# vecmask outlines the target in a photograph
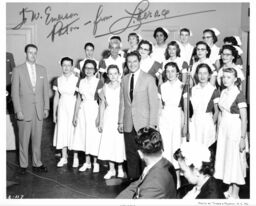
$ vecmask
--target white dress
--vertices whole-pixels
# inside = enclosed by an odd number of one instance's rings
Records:
[[[220,54],[219,56],[220,48],[218,47],[214,44],[213,45],[211,48],[211,53],[209,58],[211,63],[213,64],[217,63],[215,62],[220,59]]]
[[[179,108],[180,99],[181,101],[182,91],[182,83],[178,80],[176,80],[176,81],[172,86],[169,81],[166,82],[161,85],[161,93],[162,99],[164,102],[164,106],[161,112],[159,122],[159,127],[161,135],[162,135],[164,151],[163,156],[169,160],[173,164],[175,168],[178,168],[178,164],[176,160],[174,160],[173,155],[176,150],[180,148],[181,142],[181,113],[182,111],[180,106]]]
[[[192,88],[191,97],[190,99],[192,104],[193,110],[193,115],[189,124],[190,140],[190,141],[194,141],[199,143],[204,144],[208,147],[215,142],[216,138],[216,129],[215,125],[213,121],[213,113],[210,111],[213,109],[215,103],[218,103],[219,99],[219,96],[217,91],[215,87],[213,86],[208,82],[203,88],[200,84],[198,84]],[[211,104],[211,106],[209,109],[209,104]]]
[[[72,75],[68,77],[68,78],[63,75],[57,78],[57,84],[54,85],[53,88],[55,91],[59,92],[60,96],[58,105],[57,116],[57,121],[55,127],[54,135],[53,144],[56,148],[57,149],[63,149],[61,148],[66,147],[70,148],[73,138],[74,128],[72,123],[76,98],[75,93],[78,80],[76,76],[72,74]]]
[[[153,48],[153,53],[151,54],[151,58],[156,61],[160,63],[163,63],[165,60],[165,51],[167,46],[166,44],[160,47],[157,45],[156,44]]]
[[[117,129],[118,121],[119,108],[119,104],[120,100],[119,101],[120,93],[120,86],[117,88],[112,88],[107,84],[105,84],[105,91],[104,89],[107,106],[104,112],[103,129],[98,157],[98,159],[111,161],[119,163],[121,163],[126,159],[125,152],[124,138],[123,134],[119,133]]]
[[[190,63],[190,59],[191,59],[194,47],[189,43],[188,43],[185,45],[183,45],[183,44],[179,42],[180,50],[180,57],[189,64]]]
[[[239,108],[244,108],[248,107],[242,94],[235,85],[230,91],[224,89],[221,94],[219,102],[219,106],[221,111],[221,117],[219,127],[218,135],[216,156],[215,167],[215,172],[214,176],[218,179],[222,179],[224,183],[228,184],[235,183],[239,185],[245,184],[246,170],[246,162],[245,151],[241,152],[239,151],[239,147],[241,136],[241,121],[240,117]]]
[[[95,123],[97,118],[98,112],[99,107],[97,102],[95,99],[95,94],[99,81],[95,76],[90,81],[86,78],[81,80],[79,85],[78,92],[81,94],[82,100],[78,114],[77,124],[74,135],[74,140],[72,146],[73,150],[83,151],[87,154],[94,155],[92,156],[97,156],[98,154],[101,135],[98,131]]]

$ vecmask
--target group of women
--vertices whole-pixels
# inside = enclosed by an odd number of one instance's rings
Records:
[[[180,29],[180,39],[167,42],[169,32],[165,28],[157,27],[153,35],[156,41],[155,45],[144,39],[137,33],[129,33],[128,38],[130,48],[122,50],[121,37],[112,35],[109,39],[109,47],[103,59],[99,62],[93,58],[94,45],[90,42],[85,44],[85,59],[79,62],[78,67],[73,70],[73,60],[68,57],[62,58],[61,63],[63,74],[56,79],[53,88],[55,90],[53,119],[56,124],[53,143],[56,149],[62,149],[62,157],[56,166],[61,167],[67,164],[67,150],[74,150],[73,167],[79,167],[77,151],[83,151],[86,157],[85,161],[78,170],[82,172],[92,168],[95,173],[100,169],[98,160],[109,161],[109,169],[104,178],[109,179],[114,176],[124,179],[125,175],[122,163],[126,160],[123,135],[117,132],[120,85],[123,76],[129,72],[125,60],[126,52],[136,51],[141,55],[140,67],[142,71],[150,74],[156,79],[156,83],[159,89],[159,100],[161,104],[159,111],[159,130],[162,136],[164,145],[164,156],[171,161],[177,170],[178,188],[180,184],[180,166],[173,156],[174,152],[180,147],[184,136],[189,136],[189,141],[203,144],[210,148],[216,143],[216,149],[214,177],[229,185],[229,189],[225,193],[226,198],[239,198],[239,186],[245,184],[246,169],[245,150],[247,126],[247,104],[243,94],[241,84],[245,79],[242,67],[241,48],[241,42],[238,36],[225,37],[222,49],[216,45],[220,33],[215,27],[203,30],[203,41],[198,41],[194,47],[188,42],[193,33],[187,28]],[[198,149],[194,148],[195,154]]]

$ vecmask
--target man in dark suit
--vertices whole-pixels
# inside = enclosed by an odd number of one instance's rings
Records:
[[[162,156],[162,152],[163,146],[161,136],[159,132],[154,129],[150,128],[143,128],[140,129],[136,138],[136,143],[138,147],[138,151],[141,158],[145,161],[146,165],[143,172],[142,176],[136,181],[132,183],[123,191],[116,197],[119,199],[132,199],[167,198],[176,198],[176,176],[175,169],[171,163],[166,159]]]
[[[12,114],[14,113],[13,111],[13,107],[11,98],[10,93],[11,95],[11,80],[13,68],[15,67],[15,63],[14,58],[12,53],[6,52],[6,87],[7,95],[6,100],[7,106],[6,104],[7,112],[8,114]]]
[[[15,113],[17,117],[18,122],[19,134],[19,161],[21,169],[21,173],[24,174],[28,165],[28,151],[30,136],[32,141],[32,160],[33,170],[40,172],[47,172],[47,168],[43,164],[41,161],[41,140],[42,132],[43,118],[47,118],[49,113],[49,87],[47,77],[46,69],[42,66],[36,64],[36,57],[38,49],[36,45],[32,44],[28,44],[25,48],[26,58],[26,62],[23,64],[14,68],[13,72],[12,81],[12,97],[14,108]]]
[[[136,133],[140,128],[145,127],[157,128],[158,126],[159,105],[160,101],[158,97],[157,87],[155,83],[155,79],[151,75],[144,72],[140,70],[140,54],[137,52],[132,52],[127,54],[126,60],[130,73],[124,76],[121,84],[120,97],[119,117],[118,124],[118,129],[120,133],[124,132],[124,136],[127,162],[128,174],[128,178],[135,180],[139,178],[141,174],[143,167],[142,169],[141,161],[137,152],[137,148],[135,143],[135,139]]]

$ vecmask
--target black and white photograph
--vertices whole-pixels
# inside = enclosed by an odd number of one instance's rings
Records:
[[[148,0],[114,1],[51,1],[6,1],[1,3],[2,65],[6,65],[5,75],[1,79],[1,147],[1,196],[0,205],[120,205],[124,206],[147,205],[234,205],[246,206],[255,204],[255,181],[253,177],[255,166],[255,132],[253,128],[253,97],[254,71],[255,61],[253,55],[255,43],[255,16],[252,1],[164,1]]]

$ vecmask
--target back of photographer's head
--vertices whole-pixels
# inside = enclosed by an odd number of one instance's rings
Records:
[[[138,134],[135,139],[138,149],[139,150],[144,154],[147,155],[157,155],[162,153],[163,145],[161,135],[158,131],[152,128],[151,128],[143,127],[145,128],[141,128],[138,132]]]
[[[197,170],[203,175],[208,175],[212,176],[214,172],[214,161],[212,152],[211,152],[207,146],[196,142],[186,142],[181,145],[181,147],[174,153],[174,157],[179,163],[182,170],[182,164],[184,167],[184,165],[188,167],[192,170],[196,169]]]

